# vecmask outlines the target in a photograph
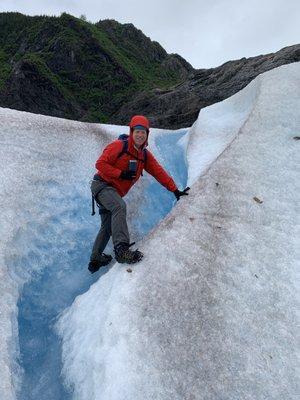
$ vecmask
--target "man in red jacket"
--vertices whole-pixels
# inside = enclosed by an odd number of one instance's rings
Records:
[[[116,260],[120,263],[135,263],[141,260],[144,254],[137,250],[133,251],[129,248],[135,243],[130,244],[129,235],[126,218],[126,202],[122,199],[140,177],[144,169],[149,173],[162,185],[172,192],[173,192],[178,201],[181,195],[187,195],[188,187],[183,191],[179,191],[173,179],[168,174],[146,147],[148,145],[149,125],[148,119],[144,116],[136,115],[130,120],[130,133],[128,138],[124,140],[118,139],[107,145],[95,164],[97,171],[91,184],[91,190],[93,195],[99,206],[99,210],[101,217],[101,227],[94,243],[89,265],[89,269],[92,273],[98,270],[102,266],[106,265],[111,261],[112,257],[102,253],[106,246],[111,236],[112,236]]]

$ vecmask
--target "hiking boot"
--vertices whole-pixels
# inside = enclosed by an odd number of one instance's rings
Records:
[[[130,244],[125,243],[121,243],[116,246],[114,252],[115,250],[115,258],[117,262],[122,263],[132,264],[140,261],[143,257],[143,253],[139,252],[141,251],[135,250],[133,251],[129,249],[135,242],[134,242]]]
[[[106,255],[103,252],[97,260],[91,260],[89,263],[88,270],[92,273],[93,273],[97,272],[100,268],[101,267],[106,265],[110,263],[112,259],[112,256],[110,255]]]

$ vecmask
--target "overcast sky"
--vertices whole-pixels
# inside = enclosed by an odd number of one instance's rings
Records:
[[[177,53],[182,56],[196,68],[206,68],[218,66],[229,60],[269,53],[300,42],[300,0],[168,0],[21,0],[0,0],[0,11],[17,11],[30,15],[46,14],[51,15],[59,15],[65,11],[77,17],[84,13],[88,20],[92,22],[108,18],[114,19],[122,23],[132,23],[153,40],[158,41],[168,53]]]

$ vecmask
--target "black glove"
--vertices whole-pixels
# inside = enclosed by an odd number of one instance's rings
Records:
[[[187,191],[190,190],[190,187],[185,188],[183,191],[181,191],[177,189],[173,192],[178,202],[178,200],[179,200],[181,196],[186,195],[188,195]]]
[[[122,179],[128,180],[132,180],[136,177],[136,173],[135,171],[131,171],[125,170],[127,171],[122,171],[120,177]]]

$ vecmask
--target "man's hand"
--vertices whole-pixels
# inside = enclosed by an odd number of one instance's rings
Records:
[[[177,189],[173,192],[178,202],[178,200],[179,200],[181,196],[186,195],[188,195],[187,191],[190,190],[190,187],[185,188],[183,191],[181,191]]]
[[[135,171],[131,171],[125,170],[127,171],[122,171],[120,177],[122,179],[128,180],[132,180],[135,179],[136,176],[136,172]]]

